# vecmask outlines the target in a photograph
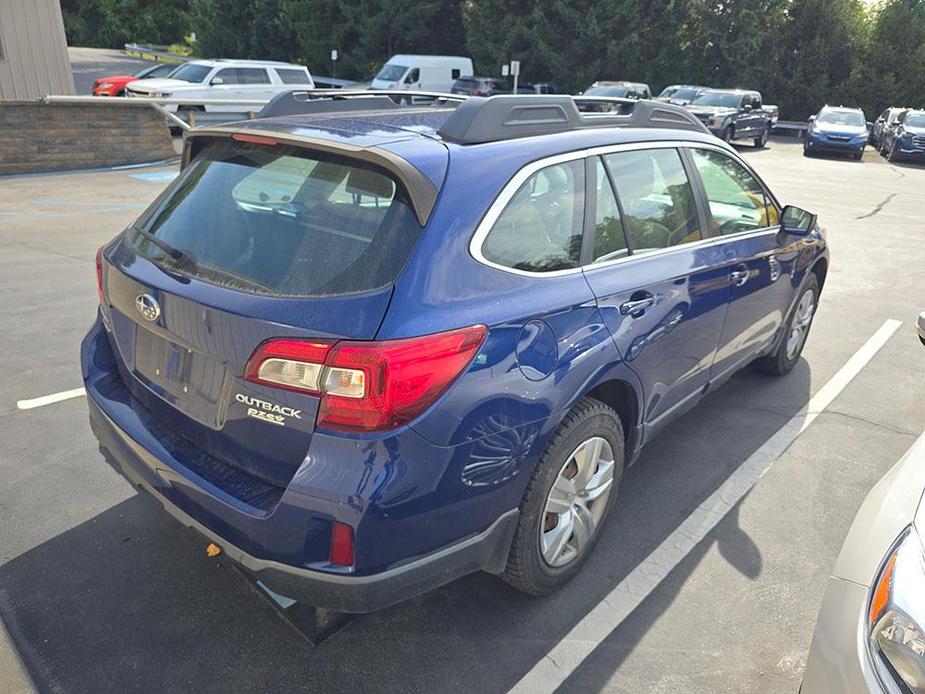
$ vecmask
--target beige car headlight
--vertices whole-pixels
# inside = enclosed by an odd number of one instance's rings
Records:
[[[910,527],[901,536],[887,557],[872,590],[868,619],[868,646],[879,676],[887,691],[908,694],[925,694],[925,605],[925,550],[914,528]]]

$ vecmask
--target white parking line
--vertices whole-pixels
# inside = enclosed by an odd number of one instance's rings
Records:
[[[638,565],[512,688],[511,692],[535,694],[555,691],[614,629],[618,627],[750,490],[794,441],[841,392],[886,343],[902,323],[895,320],[887,320],[881,327],[810,400],[810,401],[745,461],[648,556]]]
[[[27,410],[36,408],[85,395],[85,388],[79,388],[52,394],[32,399],[20,400],[16,403],[18,409],[23,410]]]

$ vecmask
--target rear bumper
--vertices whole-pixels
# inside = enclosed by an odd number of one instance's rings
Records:
[[[168,513],[185,526],[193,529],[222,548],[224,554],[276,593],[316,606],[351,613],[371,612],[400,602],[449,582],[463,575],[482,570],[498,573],[503,570],[519,513],[517,508],[505,513],[483,532],[421,558],[379,573],[365,576],[343,575],[301,568],[254,556],[246,552],[195,519],[170,501],[145,479],[140,470],[156,470],[158,461],[128,437],[101,409],[92,398],[88,398],[91,428],[100,442],[101,451],[109,464],[131,484],[146,491],[160,503]]]
[[[315,435],[303,466],[285,488],[279,488],[269,505],[253,500],[266,497],[268,484],[249,481],[240,470],[209,456],[190,441],[180,445],[168,427],[128,392],[115,366],[113,352],[99,320],[82,343],[81,361],[92,429],[109,464],[132,484],[149,492],[169,513],[223,548],[225,554],[275,592],[297,600],[343,612],[366,612],[386,607],[480,569],[497,574],[504,569],[517,517],[518,488],[501,484],[490,490],[468,487],[459,481],[459,462],[469,460],[469,446],[443,448],[431,445],[411,431],[377,442],[364,442],[361,455],[356,440]],[[357,564],[352,569],[333,565],[327,560],[332,520],[348,524],[354,530]]]

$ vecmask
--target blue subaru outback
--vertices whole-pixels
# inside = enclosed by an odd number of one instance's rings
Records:
[[[276,593],[335,610],[361,613],[386,606],[481,569],[535,595],[549,592],[573,576],[590,553],[617,498],[621,474],[658,430],[750,362],[771,374],[788,373],[801,354],[826,277],[829,251],[813,214],[781,205],[748,164],[679,106],[614,100],[608,112],[583,113],[580,97],[500,96],[404,107],[376,94],[302,100],[285,94],[254,121],[190,131],[180,174],[137,220],[98,252],[99,312],[80,353],[92,428],[109,464]]]

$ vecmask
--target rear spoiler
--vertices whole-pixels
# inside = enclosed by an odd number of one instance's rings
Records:
[[[418,169],[406,160],[390,151],[375,147],[360,147],[318,138],[304,137],[289,133],[246,127],[238,127],[231,125],[190,130],[186,135],[181,163],[181,171],[186,168],[207,143],[218,138],[233,138],[236,134],[244,141],[263,142],[267,144],[281,144],[339,155],[377,165],[385,169],[399,180],[408,192],[417,220],[422,227],[427,223],[439,192],[432,182]]]

